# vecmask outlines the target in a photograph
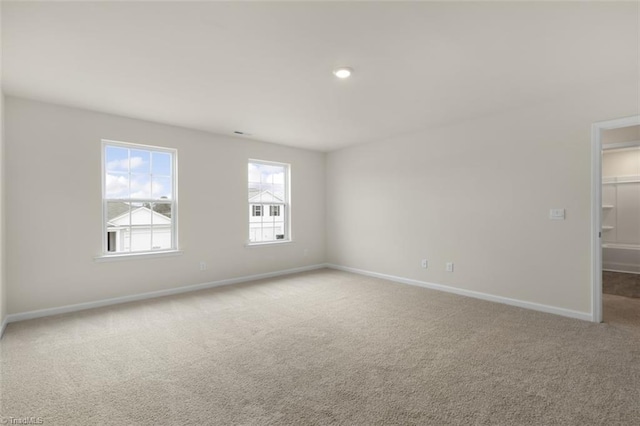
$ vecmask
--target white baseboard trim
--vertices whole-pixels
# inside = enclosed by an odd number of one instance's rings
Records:
[[[181,287],[174,288],[150,292],[101,300],[38,310],[31,311],[7,315],[3,324],[3,331],[6,324],[19,321],[44,317],[112,305],[155,298],[223,286],[247,282],[319,269],[326,268],[327,264],[317,264],[307,266],[265,273],[234,278]]]
[[[619,272],[636,274],[640,274],[640,265],[634,264],[623,263],[609,262],[603,262],[603,271]]]
[[[8,316],[6,316],[2,321],[0,325],[0,339],[2,339],[2,337],[4,334],[4,332],[9,321],[8,320]]]
[[[589,313],[577,311],[546,305],[509,298],[470,290],[462,289],[445,285],[432,283],[364,270],[333,264],[326,264],[328,268],[379,278],[410,285],[441,291],[474,298],[528,309],[588,321],[593,321],[593,315]]]
[[[640,272],[634,271],[625,270],[615,269],[603,268],[603,271],[610,272],[616,272],[620,273],[633,274],[640,275]]]

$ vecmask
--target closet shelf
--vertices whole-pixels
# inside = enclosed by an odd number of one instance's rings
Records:
[[[619,249],[640,251],[640,245],[629,244],[609,243],[603,243],[602,246],[604,248]]]
[[[602,230],[604,231],[608,231],[614,229],[614,226],[602,226]]]
[[[640,176],[614,176],[610,177],[604,177],[602,180],[602,184],[605,185],[626,184],[627,183],[639,183],[640,181]]]

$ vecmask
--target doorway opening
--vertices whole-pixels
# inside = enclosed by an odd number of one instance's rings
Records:
[[[605,285],[607,292],[615,291],[616,281],[635,280],[640,271],[640,115],[597,123],[592,125],[592,321],[603,322],[603,273],[607,273]]]

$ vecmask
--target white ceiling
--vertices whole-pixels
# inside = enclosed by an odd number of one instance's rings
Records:
[[[581,90],[593,84],[638,77],[638,3],[544,2],[531,3],[479,2],[466,3],[330,2],[319,3],[175,2],[44,2],[2,2],[3,91],[8,94],[225,134],[238,130],[253,134],[254,139],[325,151],[498,112]],[[343,64],[356,69],[351,79],[337,80],[331,70]]]

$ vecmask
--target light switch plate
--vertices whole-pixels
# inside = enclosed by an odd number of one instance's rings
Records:
[[[565,218],[565,209],[550,209],[549,216],[550,219],[555,220],[564,220]]]

